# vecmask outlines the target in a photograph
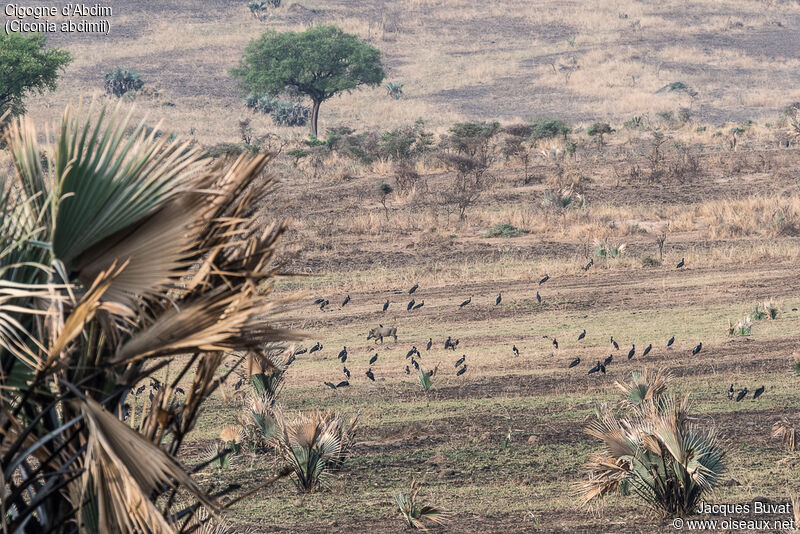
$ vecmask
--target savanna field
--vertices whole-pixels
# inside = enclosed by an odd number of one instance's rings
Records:
[[[4,350],[36,368],[64,373],[54,348],[32,357],[41,344],[84,357],[80,370],[109,340],[85,325],[111,313],[128,343],[109,351],[117,384],[116,421],[106,421],[91,403],[77,411],[91,430],[126,425],[191,473],[196,489],[165,467],[164,486],[182,486],[174,495],[145,492],[162,511],[192,500],[200,490],[232,505],[202,526],[204,532],[406,532],[418,526],[441,532],[674,532],[674,519],[770,520],[769,532],[793,531],[800,465],[794,442],[800,423],[800,147],[800,3],[785,1],[607,2],[434,0],[286,2],[255,9],[240,1],[114,2],[110,35],[49,33],[46,43],[72,54],[54,90],[26,96],[27,118],[36,123],[37,135],[10,134],[0,154],[0,176],[71,171],[13,147],[55,140],[59,117],[71,102],[95,122],[103,105],[133,114],[120,135],[153,134],[148,144],[198,172],[183,188],[159,176],[182,196],[142,224],[116,209],[101,212],[119,224],[97,230],[70,206],[47,213],[47,188],[35,181],[3,184],[4,233],[21,214],[44,209],[13,236],[33,243],[34,257],[14,263],[7,235],[0,261],[0,332]],[[320,25],[335,25],[379,51],[386,77],[321,102],[317,138],[309,137],[308,99],[289,91],[272,100],[243,90],[234,72],[249,42],[268,30],[301,32]],[[23,296],[32,309],[60,309],[61,321],[31,323],[28,333],[42,337],[29,354],[10,335]],[[123,299],[118,307],[98,304],[123,293],[162,271],[172,277],[151,308]],[[32,294],[17,294],[20,265],[44,264],[43,249],[65,259],[63,273],[56,261]],[[135,70],[143,85],[114,95],[105,76],[118,67]],[[750,507],[750,512],[688,514],[683,500]],[[54,230],[49,249],[36,229],[67,218],[76,240]],[[248,318],[230,316],[242,295],[261,300]],[[133,245],[97,249],[134,231],[145,236]],[[3,387],[14,392],[19,371],[3,362]],[[0,449],[17,485],[25,472],[10,468],[8,441]],[[4,442],[22,431],[2,416]],[[396,327],[396,335],[371,340],[372,328]],[[75,302],[57,277],[77,278]],[[268,328],[245,330],[258,313],[268,317]],[[21,506],[6,485],[4,512]],[[706,528],[715,532],[754,531],[729,524]],[[68,380],[61,374],[46,383],[60,393]],[[91,381],[83,396],[113,391]],[[181,322],[172,315],[189,308],[199,315]],[[764,515],[751,512],[756,501],[773,506]],[[70,309],[85,313],[76,324],[65,320]],[[22,397],[1,393],[5,410]],[[29,199],[12,210],[12,190]],[[292,127],[280,110],[302,115]],[[192,229],[192,242],[168,216]],[[34,468],[53,460],[31,453]],[[411,501],[410,520],[400,512]],[[60,153],[45,147],[43,159]]]

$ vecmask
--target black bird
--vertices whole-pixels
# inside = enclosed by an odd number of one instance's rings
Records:
[[[336,385],[336,388],[347,387],[350,385],[349,381],[345,380],[340,382]]]
[[[465,373],[467,369],[467,365],[465,363],[464,366],[460,369],[457,371],[456,376],[459,376]]]
[[[342,304],[341,307],[343,307],[348,303],[349,303],[351,299],[349,295],[347,295]]]
[[[304,354],[308,352],[308,348],[307,347],[305,348],[296,350],[293,354],[294,356]]]
[[[375,381],[375,378],[371,368],[367,370],[365,374],[371,381]]]
[[[327,382],[324,382],[325,385],[335,390],[337,386],[335,385],[331,382],[325,381]]]
[[[151,402],[152,404],[154,397],[154,395],[152,391],[150,391],[149,394],[149,399]]]
[[[469,304],[471,301],[471,296],[470,298],[462,302],[462,303],[458,306],[462,308]]]
[[[558,350],[559,346],[556,338],[554,336],[552,343],[556,350],[557,348]]]
[[[608,365],[612,362],[613,358],[613,355],[609,355],[604,361],[603,363],[606,367]]]
[[[410,370],[408,365],[406,365],[405,368],[405,372],[408,376],[410,374]]]
[[[320,310],[322,310],[327,306],[329,305],[329,300],[325,299],[320,305]]]
[[[412,365],[416,368],[415,369],[419,370],[419,365],[417,361],[412,357],[411,360]]]
[[[747,387],[746,387],[738,393],[736,397],[736,402],[738,402],[740,401],[747,395],[748,391]]]
[[[728,399],[731,400],[733,399],[734,391],[734,385],[731,383],[727,393]]]
[[[344,358],[346,358],[348,354],[347,351],[346,347],[345,345],[338,355],[337,358],[341,360]]]
[[[541,304],[542,300],[542,299],[538,291],[537,290],[536,296],[538,305],[539,304]]]
[[[419,354],[417,348],[414,346],[409,350],[406,356],[406,358],[408,358],[416,353],[417,354]]]
[[[611,344],[614,346],[615,350],[619,350],[619,346],[617,342],[613,339],[613,336],[611,336],[610,341],[611,339]]]
[[[185,396],[185,392],[182,388],[178,387],[175,391],[176,394],[184,394]]]
[[[412,294],[418,289],[419,285],[417,282],[411,289],[410,289],[408,293],[411,294]]]
[[[682,258],[680,262],[677,264],[676,268],[680,269],[680,268],[684,267],[685,263],[684,258]]]
[[[454,368],[458,368],[462,363],[464,363],[466,356],[464,355],[462,355],[462,357],[458,359],[454,365]]]
[[[453,342],[451,342],[451,350],[455,351],[455,349],[459,343],[459,341],[461,340],[457,339]]]
[[[549,280],[549,275],[546,273],[544,277],[537,283],[540,285],[541,285],[547,281]]]
[[[377,360],[378,358],[378,354],[376,353],[369,361],[369,365],[370,365],[374,364]]]
[[[592,374],[601,371],[604,375],[606,371],[604,364],[598,360],[595,366],[590,369],[587,374],[591,375]]]
[[[765,386],[762,385],[754,391],[753,400],[755,400],[763,394],[765,390]]]
[[[695,346],[694,349],[692,351],[692,355],[695,355],[701,351],[702,347],[702,342]]]
[[[160,383],[156,380],[151,378],[151,386],[154,390],[158,391],[160,388]]]
[[[290,365],[296,360],[296,356],[294,354],[290,356],[286,362],[286,366],[288,367]]]
[[[501,303],[502,299],[502,293],[500,292],[497,297],[495,303],[495,305],[499,305]]]
[[[244,379],[242,378],[234,384],[234,389],[238,391],[241,387],[243,383]]]
[[[450,348],[451,342],[451,338],[449,335],[444,344],[444,348],[445,350],[449,348]]]
[[[432,338],[429,338],[429,340],[426,346],[426,350],[430,350],[432,346]]]
[[[579,333],[578,340],[579,341],[585,338],[586,334],[586,330],[584,329],[580,335]]]
[[[408,303],[407,307],[407,311],[411,310],[413,307],[415,303],[415,300],[413,299]]]
[[[351,376],[350,371],[345,367],[347,366],[343,366],[343,372],[347,379],[349,379]]]
[[[593,265],[593,259],[590,259],[590,260],[583,268],[584,271],[588,271]]]
[[[146,385],[143,385],[138,388],[137,389],[135,393],[137,395],[141,394],[146,388]]]
[[[309,350],[309,354],[313,353],[313,352],[321,350],[323,347],[321,343],[319,342],[318,342]]]
[[[314,302],[315,305],[319,305],[323,303],[326,300],[323,298],[316,298]]]
[[[424,298],[420,303],[416,304],[413,308],[413,310],[416,310],[424,306]]]
[[[630,360],[635,354],[635,344],[633,344],[628,354],[628,359]]]
[[[390,303],[388,298],[383,306],[383,307],[382,311],[385,312],[388,308]]]
[[[428,377],[432,377],[434,373],[434,370],[430,370],[423,373]]]
[[[648,344],[648,345],[644,350],[642,354],[642,357],[646,356],[651,350],[652,348],[652,344]]]
[[[515,345],[513,345],[512,348],[512,350],[515,356],[519,356],[519,351]]]
[[[575,367],[580,364],[580,358],[576,358],[569,364],[568,368],[572,368]]]
[[[675,337],[673,336],[668,340],[667,345],[667,347],[669,347],[674,343],[675,339]]]

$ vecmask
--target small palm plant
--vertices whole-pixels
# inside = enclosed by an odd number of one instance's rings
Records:
[[[388,82],[386,85],[387,93],[389,96],[396,100],[400,99],[403,93],[403,88],[404,84],[399,82]]]
[[[728,333],[732,336],[750,336],[752,329],[752,322],[749,316],[745,316],[734,324],[729,320],[729,328]]]
[[[586,432],[604,443],[604,450],[592,456],[586,466],[589,478],[577,486],[586,504],[613,493],[628,495],[633,492],[654,509],[663,514],[672,516],[689,514],[721,481],[725,454],[714,432],[703,429],[689,422],[689,404],[688,395],[681,400],[665,392],[669,377],[665,372],[636,374],[630,385],[617,385],[625,391],[626,416],[618,417],[607,407],[599,409],[597,419],[587,427]]]
[[[773,424],[772,431],[772,437],[779,439],[789,452],[796,452],[798,432],[794,423],[785,417]]]
[[[358,425],[358,418],[345,425],[342,419],[334,414],[317,411],[307,414],[302,414],[288,421],[279,408],[275,410],[278,429],[274,438],[274,444],[284,458],[292,467],[298,488],[303,492],[309,493],[318,489],[327,471],[342,465],[349,447],[354,443],[356,430]]]
[[[418,497],[421,487],[420,483],[414,478],[408,493],[398,492],[394,494],[395,500],[399,508],[400,512],[410,528],[426,531],[430,526],[440,526],[445,524],[448,519],[448,514],[440,509],[429,505],[420,505],[418,502]]]
[[[624,254],[626,247],[626,243],[613,243],[607,240],[603,240],[595,239],[593,243],[594,252],[597,257],[606,259],[613,258],[619,258]]]
[[[432,386],[432,375],[420,368],[419,373],[419,382],[421,386],[426,393],[427,394]]]

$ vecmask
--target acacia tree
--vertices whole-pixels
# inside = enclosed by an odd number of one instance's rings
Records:
[[[0,34],[0,117],[7,111],[12,115],[25,113],[24,98],[30,93],[37,92],[42,93],[46,90],[54,90],[60,72],[72,59],[67,51],[45,48],[46,36],[39,34],[23,35],[15,33]]]
[[[316,138],[318,130],[318,117],[320,105],[326,100],[339,93],[352,90],[362,85],[379,86],[385,77],[379,50],[362,42],[355,35],[347,34],[334,25],[316,26],[302,33],[268,31],[248,44],[238,67],[231,70],[231,75],[238,79],[242,89],[256,93],[265,93],[276,96],[286,91],[296,92],[307,95],[312,100],[311,131]]]

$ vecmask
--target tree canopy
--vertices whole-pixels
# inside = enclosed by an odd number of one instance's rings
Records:
[[[331,25],[315,26],[304,32],[290,32],[280,33],[268,31],[248,44],[238,67],[232,69],[231,74],[239,80],[241,88],[256,93],[266,93],[276,96],[286,91],[305,94],[313,101],[311,128],[313,135],[317,135],[319,105],[336,94],[354,89],[362,85],[376,86],[381,84],[385,76],[379,50],[359,40],[357,36],[345,33],[338,27]]]
[[[24,99],[30,93],[55,89],[60,72],[72,59],[69,53],[63,50],[45,48],[46,37],[41,34],[24,35],[15,33],[0,34],[0,117],[9,109],[13,116],[25,112]]]

